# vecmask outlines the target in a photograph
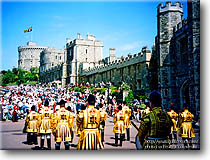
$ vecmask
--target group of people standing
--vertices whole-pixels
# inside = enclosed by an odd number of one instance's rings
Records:
[[[192,148],[192,140],[195,136],[192,125],[193,115],[185,105],[183,108],[183,112],[178,114],[171,107],[169,112],[163,111],[161,105],[161,94],[157,91],[151,92],[150,99],[145,108],[139,115],[140,126],[136,126],[132,121],[132,115],[133,109],[124,102],[119,103],[114,98],[113,103],[114,107],[113,114],[109,114],[111,106],[105,104],[104,96],[96,92],[92,94],[89,93],[81,94],[66,91],[63,89],[51,89],[43,87],[21,87],[23,88],[12,89],[8,99],[4,100],[5,106],[11,103],[15,103],[20,108],[27,105],[31,113],[27,113],[24,130],[27,134],[27,140],[28,144],[38,144],[37,137],[40,137],[40,148],[45,150],[44,143],[46,138],[47,144],[47,149],[51,149],[51,139],[53,134],[55,141],[55,149],[60,150],[62,141],[63,142],[66,150],[69,150],[75,134],[79,136],[77,147],[78,150],[91,150],[104,149],[105,133],[105,123],[108,116],[113,116],[113,120],[114,146],[122,146],[124,140],[130,141],[130,129],[133,125],[137,129],[136,142],[136,149],[171,149],[172,145],[177,143],[178,136],[177,132],[182,139],[186,148]],[[79,109],[77,109],[78,104],[81,104]],[[74,128],[74,120],[76,124],[76,128]]]

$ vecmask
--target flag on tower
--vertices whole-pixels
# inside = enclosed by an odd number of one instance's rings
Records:
[[[29,32],[33,31],[32,30],[32,27],[31,27],[28,29],[24,30],[24,33]]]

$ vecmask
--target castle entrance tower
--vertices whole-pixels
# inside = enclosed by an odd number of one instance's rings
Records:
[[[171,55],[170,47],[171,45],[171,40],[173,36],[173,29],[176,25],[182,21],[183,9],[182,4],[178,2],[172,4],[171,2],[167,2],[164,6],[161,2],[158,6],[157,15],[157,37],[156,41],[157,45],[156,44],[159,62],[159,88],[161,92],[162,102],[162,107],[167,108],[170,103],[172,99],[173,90],[177,89],[176,88],[175,85],[175,81],[174,81],[172,76],[173,69],[171,65],[172,64],[171,60],[174,58]]]

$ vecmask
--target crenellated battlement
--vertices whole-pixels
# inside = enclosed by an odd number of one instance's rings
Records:
[[[159,14],[165,12],[172,11],[176,11],[184,13],[183,12],[183,4],[179,2],[172,3],[171,1],[167,1],[165,4],[165,5],[162,3],[159,4],[157,8],[158,15]]]
[[[145,47],[143,47],[141,52],[140,52],[137,54],[131,55],[130,53],[129,55],[125,57],[121,57],[121,58],[104,65],[96,66],[92,68],[87,69],[82,71],[81,75],[86,75],[93,74],[98,72],[102,72],[116,68],[120,68],[135,64],[143,62],[149,62],[151,58],[151,52]]]
[[[175,33],[181,30],[186,29],[186,28],[188,24],[188,23],[187,19],[184,19],[173,28],[173,32]]]
[[[48,69],[47,69],[41,73],[41,74],[45,75],[43,74],[54,72],[58,70],[62,70],[63,66],[63,63],[61,63],[53,67],[51,67]]]

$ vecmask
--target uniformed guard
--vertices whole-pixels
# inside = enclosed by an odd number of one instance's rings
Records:
[[[179,118],[180,128],[179,134],[182,138],[184,143],[185,149],[191,149],[192,147],[192,142],[191,144],[192,138],[196,137],[195,136],[194,131],[192,125],[192,123],[191,123],[194,117],[194,116],[190,111],[189,113],[188,106],[185,104],[184,103],[183,110],[184,112],[181,113]],[[189,143],[189,147],[188,145]]]
[[[47,140],[47,148],[50,149],[51,149],[51,139],[52,127],[53,113],[49,107],[49,103],[47,99],[46,101],[45,99],[44,106],[40,111],[40,123],[39,132],[41,140],[40,145],[42,150],[43,148],[44,150],[44,146],[45,136]]]
[[[79,136],[83,129],[83,124],[81,123],[76,123],[76,134]],[[86,105],[82,104],[81,105],[81,110],[78,114],[77,116],[81,115],[82,116],[85,109],[86,109]]]
[[[67,109],[69,112],[69,125],[71,136],[71,141],[70,142],[74,141],[73,140],[74,135],[74,131],[73,122],[75,117],[74,114],[73,114],[70,106],[68,106]]]
[[[100,102],[99,106],[99,110],[101,114],[101,122],[99,126],[99,129],[101,133],[101,139],[103,143],[104,141],[104,136],[105,122],[107,118],[107,114],[105,110],[102,108],[103,106]]]
[[[171,131],[171,127],[173,124],[168,114],[161,109],[161,96],[159,92],[157,91],[153,91],[150,95],[150,103],[151,111],[150,113],[145,115],[142,120],[141,119],[140,125],[136,139],[136,145],[137,149],[152,150],[170,149],[169,148],[168,137]]]
[[[120,146],[122,146],[123,139],[125,136],[125,115],[122,110],[122,106],[120,104],[118,107],[119,111],[114,115],[114,124],[113,131],[115,134],[115,143],[116,147],[118,144],[118,137],[120,133]]]
[[[56,113],[53,122],[53,133],[55,136],[55,148],[56,150],[60,150],[60,146],[61,142],[64,142],[65,148],[65,150],[69,150],[70,146],[70,142],[72,141],[72,133],[71,135],[72,128],[73,118],[69,111],[66,109],[65,108],[65,102],[63,99],[59,102],[60,108]]]
[[[131,124],[130,119],[131,113],[131,109],[127,106],[125,100],[123,103],[123,109],[122,107],[123,113],[125,116],[125,125],[127,137],[127,141],[130,141],[130,132]]]
[[[36,111],[35,113],[35,107],[34,104],[31,108],[31,112],[27,115],[26,119],[25,128],[26,126],[27,138],[27,142],[29,145],[34,144],[38,144],[37,139],[37,135],[39,123],[39,115]]]
[[[103,145],[101,141],[101,137],[98,127],[99,129],[100,122],[102,121],[100,111],[95,108],[95,102],[96,100],[94,95],[90,94],[87,100],[89,105],[87,109],[82,112],[80,112],[77,116],[77,121],[76,119],[77,126],[80,126],[82,123],[82,127],[77,147],[78,150],[94,150],[103,149]]]
[[[177,120],[178,114],[174,111],[172,107],[168,110],[170,111],[166,113],[170,116],[173,123],[173,126],[171,128],[171,133],[169,137],[172,142],[172,139],[177,140],[177,133],[178,129],[177,124]]]

